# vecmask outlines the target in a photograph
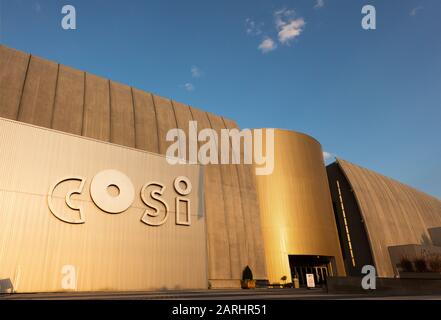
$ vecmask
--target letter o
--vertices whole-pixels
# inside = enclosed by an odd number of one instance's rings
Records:
[[[105,170],[96,174],[91,182],[90,191],[91,197],[94,203],[103,211],[113,214],[120,213],[128,209],[134,201],[135,193],[134,187],[132,181],[124,174],[116,170]],[[111,186],[118,187],[119,193],[117,196],[112,196],[107,189]]]

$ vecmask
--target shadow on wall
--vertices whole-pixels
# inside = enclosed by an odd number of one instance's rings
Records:
[[[423,234],[421,237],[421,245],[424,245],[429,246],[433,245],[433,240],[426,235],[428,234]]]
[[[9,293],[13,293],[14,289],[12,282],[9,278],[7,279],[0,279],[0,294]]]
[[[202,219],[204,217],[205,213],[205,209],[204,205],[205,205],[204,199],[205,199],[204,191],[205,187],[204,183],[205,179],[204,174],[205,176],[205,170],[203,169],[200,170],[199,179],[199,196],[198,194],[199,199],[202,199],[199,201],[199,205],[197,213],[198,220]]]
[[[428,232],[431,238],[432,242],[434,246],[438,246],[441,247],[441,227],[438,227],[434,228],[430,228],[429,227]]]

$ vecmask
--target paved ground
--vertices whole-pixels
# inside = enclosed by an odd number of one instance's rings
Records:
[[[329,294],[320,289],[309,290],[305,289],[256,289],[254,290],[208,290],[192,291],[188,290],[174,291],[142,292],[108,292],[102,293],[98,292],[82,293],[47,293],[25,294],[0,295],[0,300],[18,300],[22,299],[55,300],[153,300],[151,299],[160,300],[253,300],[257,299],[262,300],[291,300],[296,299],[303,300],[320,299],[343,300],[376,299],[387,300],[391,299],[396,300],[441,300],[441,295],[411,296],[381,296],[373,294]]]

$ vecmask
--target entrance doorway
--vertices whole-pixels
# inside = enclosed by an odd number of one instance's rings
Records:
[[[316,287],[317,286],[322,286],[326,284],[327,278],[328,276],[332,275],[332,271],[331,262],[332,257],[322,256],[300,255],[289,255],[289,261],[291,272],[292,280],[296,277],[299,279],[299,285],[304,287],[307,286],[307,282],[306,277],[307,274],[313,274]]]

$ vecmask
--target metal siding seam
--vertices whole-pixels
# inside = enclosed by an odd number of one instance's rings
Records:
[[[155,115],[156,127],[157,135],[156,133],[157,141],[157,153],[160,153],[160,145],[159,128],[159,122],[158,117],[157,108],[155,100],[155,95],[151,94],[154,110]]]
[[[231,280],[233,276],[232,274],[233,270],[231,254],[231,249],[232,243],[231,245],[230,240],[228,236],[228,249],[230,260],[229,259],[230,269],[230,278]],[[223,177],[222,170],[220,170],[220,167],[218,167],[219,171],[220,180],[222,189],[221,189],[222,197],[224,205],[225,203],[225,196],[223,188],[224,183],[223,181]],[[225,206],[223,206],[224,210],[223,212],[224,220],[225,227],[228,228],[227,217],[225,210]],[[209,116],[207,112],[203,112],[205,115],[212,130],[213,129],[214,130]],[[219,149],[218,145],[215,146],[217,147],[219,151]],[[227,230],[228,235],[230,230]],[[219,153],[218,155],[218,162],[219,160]]]
[[[133,91],[133,87],[130,87],[131,95],[132,105],[133,119],[134,137],[134,147],[137,148],[137,142],[136,125],[136,118],[135,101]]]
[[[60,68],[60,64],[57,64],[57,71],[56,82],[55,86],[54,95],[52,111],[51,117],[50,128],[53,128],[54,115],[55,113],[56,101],[58,88],[59,74]]]
[[[21,92],[20,97],[18,104],[16,115],[15,119],[13,120],[18,120],[19,118],[20,113],[22,105],[22,101],[24,93],[24,91],[28,74],[30,64],[32,57],[31,53],[29,56],[29,57],[25,73]]]

